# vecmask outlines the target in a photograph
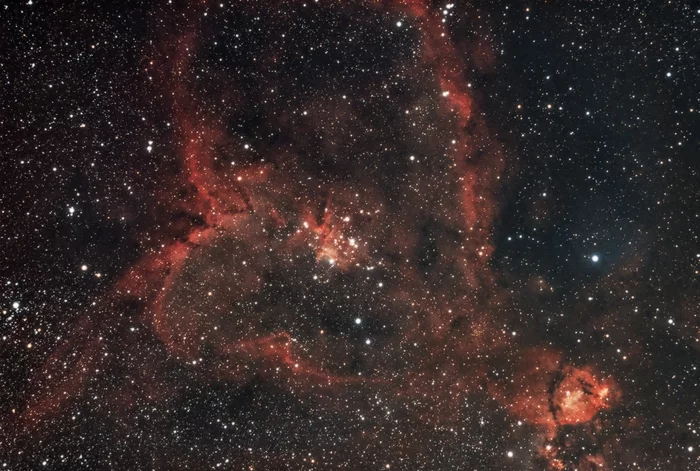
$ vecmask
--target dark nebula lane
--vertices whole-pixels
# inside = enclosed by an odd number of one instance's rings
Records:
[[[0,336],[0,469],[197,470],[617,470],[666,471],[700,469],[698,393],[700,359],[698,205],[698,84],[694,76],[700,11],[681,3],[637,2],[435,2],[430,0],[53,2],[34,1],[3,4],[4,32],[0,34],[2,173],[2,286]]]

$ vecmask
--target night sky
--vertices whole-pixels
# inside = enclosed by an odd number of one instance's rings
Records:
[[[0,12],[0,470],[426,470],[657,471],[700,470],[700,72],[700,4],[674,0],[466,1],[398,0],[100,1],[2,0]]]

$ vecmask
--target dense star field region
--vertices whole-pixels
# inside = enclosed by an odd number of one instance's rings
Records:
[[[428,470],[655,471],[700,470],[700,240],[700,60],[700,4],[683,1],[190,0],[108,1],[2,0],[0,10],[0,470]]]

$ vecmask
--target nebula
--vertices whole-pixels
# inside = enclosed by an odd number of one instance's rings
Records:
[[[263,454],[238,454],[229,465],[250,465],[250,469],[371,468],[368,463],[386,461],[386,469],[424,469],[422,457],[441,453],[426,436],[434,434],[466,455],[487,446],[480,440],[458,443],[466,429],[493,422],[487,434],[500,448],[483,459],[461,457],[467,464],[493,466],[509,457],[520,459],[522,469],[613,469],[608,461],[617,451],[610,418],[626,400],[625,388],[595,355],[574,357],[539,334],[528,337],[518,328],[524,302],[511,274],[494,262],[506,182],[520,165],[470,80],[475,70],[491,75],[499,56],[486,39],[456,40],[443,20],[445,7],[419,0],[319,3],[310,17],[305,3],[241,2],[234,13],[224,13],[206,2],[188,2],[155,23],[156,39],[144,49],[141,74],[148,78],[169,127],[168,162],[150,200],[152,219],[141,225],[139,256],[125,268],[35,374],[30,391],[3,424],[3,433],[18,447],[50,433],[53,421],[68,420],[70,407],[98,397],[125,422],[133,412],[188,402],[192,389],[250,391],[252,407],[267,399],[299,408],[278,426],[284,429],[320,415],[345,425],[342,449],[359,464],[354,468],[337,455],[322,458],[272,447]],[[297,15],[305,15],[292,42],[279,33],[279,26]],[[524,282],[532,297],[553,289],[546,276]],[[531,447],[507,453],[506,435],[526,434]],[[355,415],[372,422],[366,430],[352,424]],[[370,55],[363,47],[365,37],[380,44]],[[250,49],[244,54],[235,41],[246,35]],[[389,463],[393,454],[416,464]],[[175,459],[158,462],[159,466],[180,466]],[[445,469],[460,460],[445,455]],[[250,413],[250,422],[272,419]]]

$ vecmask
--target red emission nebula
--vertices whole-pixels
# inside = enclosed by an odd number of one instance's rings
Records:
[[[145,55],[144,69],[169,116],[173,162],[157,189],[153,224],[142,231],[143,254],[114,284],[99,305],[110,313],[99,321],[87,313],[65,342],[48,358],[35,379],[35,389],[13,416],[10,428],[20,441],[39,434],[70,405],[93,393],[92,386],[120,347],[139,357],[134,371],[124,371],[103,399],[127,412],[141,404],[163,404],[184,394],[177,379],[159,367],[164,362],[190,372],[197,382],[235,388],[253,382],[272,385],[309,406],[344,419],[381,395],[382,407],[400,412],[406,428],[446,431],[478,419],[465,403],[492,410],[505,423],[518,424],[531,435],[531,461],[544,469],[607,469],[603,451],[614,444],[602,443],[588,453],[572,437],[593,441],[625,396],[615,379],[593,361],[570,358],[549,344],[533,344],[512,328],[516,302],[504,283],[507,276],[492,264],[503,184],[517,164],[470,84],[467,70],[491,75],[499,59],[488,38],[453,41],[438,9],[426,1],[325,2],[321,8],[338,23],[365,21],[370,36],[389,18],[411,28],[401,40],[389,33],[379,73],[367,72],[362,85],[353,89],[294,64],[323,44],[323,37],[284,49],[268,38],[259,42],[252,78],[218,67],[212,51],[217,40],[205,2],[193,2],[158,29],[160,38]],[[241,2],[238,14],[251,19],[265,12],[267,21],[284,21],[273,12],[284,7],[273,2]],[[393,439],[378,432],[348,430],[349,441],[361,444]],[[131,344],[113,340],[125,322],[137,326]],[[274,469],[279,456],[251,458],[260,469]],[[420,440],[403,438],[406,456],[422,450]],[[361,45],[352,45],[356,71],[364,67]],[[157,352],[137,353],[149,337],[158,342]],[[257,135],[251,137],[239,123],[256,128]]]

